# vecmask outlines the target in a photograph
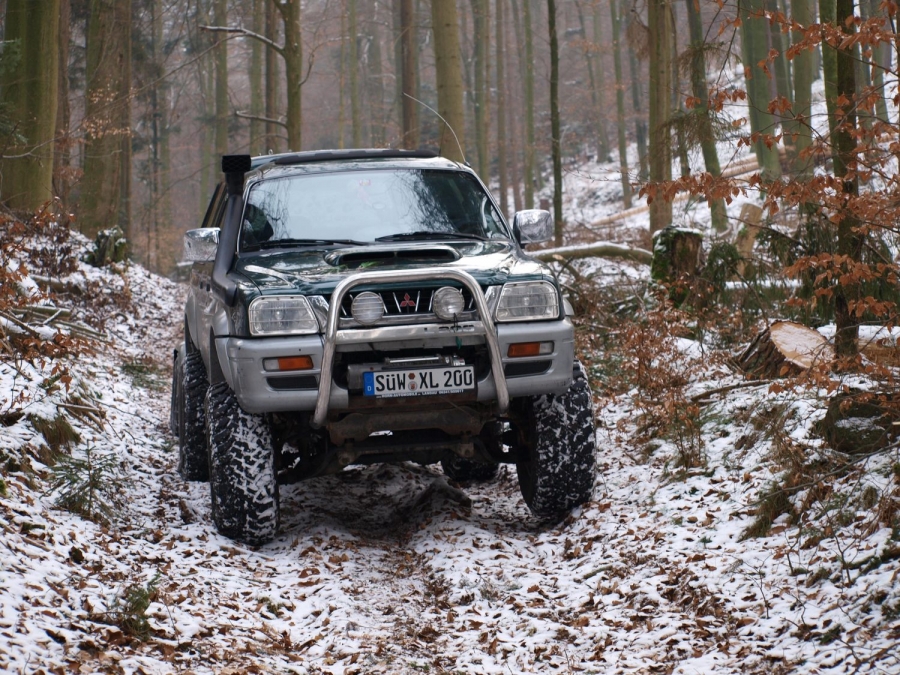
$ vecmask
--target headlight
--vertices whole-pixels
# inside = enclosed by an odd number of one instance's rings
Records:
[[[309,334],[318,332],[318,323],[306,297],[300,296],[289,296],[285,297],[261,297],[252,301],[249,308],[249,315],[250,333],[254,335]]]
[[[558,293],[555,288],[550,282],[518,282],[505,284],[502,289],[496,312],[496,321],[501,322],[549,319],[554,319],[559,317]]]

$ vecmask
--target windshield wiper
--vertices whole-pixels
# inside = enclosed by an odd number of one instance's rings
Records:
[[[459,239],[476,240],[483,241],[487,239],[483,236],[474,234],[456,232],[428,231],[414,231],[377,237],[374,241],[391,241],[414,240],[445,239]]]
[[[362,245],[363,243],[355,240],[337,239],[318,239],[282,238],[284,239],[271,240],[249,245],[243,247],[243,251],[253,251],[274,248],[302,246],[318,246],[341,245]]]

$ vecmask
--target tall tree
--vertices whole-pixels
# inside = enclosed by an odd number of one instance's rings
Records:
[[[536,163],[535,156],[535,123],[533,31],[530,0],[523,0],[523,28],[525,49],[524,72],[525,122],[524,173],[524,205],[526,209],[534,209],[534,191]]]
[[[473,95],[475,118],[475,139],[478,167],[478,171],[486,180],[490,173],[490,160],[488,146],[489,108],[489,81],[488,52],[490,44],[489,31],[489,0],[471,0],[474,25],[474,88]]]
[[[610,18],[613,39],[612,43],[616,86],[616,97],[618,154],[619,158],[624,208],[632,208],[632,195],[627,154],[626,125],[624,98],[624,87],[621,57],[621,18],[618,14],[616,0],[609,0]]]
[[[266,35],[271,43],[266,43],[265,56],[265,104],[266,130],[266,152],[276,152],[279,148],[277,116],[278,104],[278,60],[279,52],[274,42],[277,34],[276,13],[275,3],[270,0],[264,0],[266,4],[265,15]]]
[[[639,160],[639,176],[641,180],[647,180],[649,173],[648,149],[647,145],[648,139],[647,124],[644,120],[645,111],[642,100],[642,77],[639,64],[633,48],[630,44],[628,49],[629,71],[631,82],[632,107],[635,120],[635,134]]]
[[[706,170],[711,176],[718,177],[722,175],[709,110],[709,93],[707,83],[705,49],[705,44],[699,0],[686,0],[687,12],[689,26],[691,65],[690,71],[692,92],[695,102],[692,114],[696,116],[698,133]],[[727,215],[724,200],[720,198],[711,201],[710,206],[712,227],[720,232],[727,230]]]
[[[359,64],[358,35],[358,13],[356,0],[348,0],[349,63],[348,65],[351,106],[352,144],[354,148],[360,148],[362,144],[362,128],[360,94],[358,79]]]
[[[501,210],[505,217],[508,212],[508,195],[507,154],[506,104],[505,43],[505,25],[503,8],[504,0],[497,0],[496,5],[495,19],[496,37],[496,55],[495,60],[497,103],[497,151]]]
[[[250,83],[250,110],[251,116],[249,133],[251,154],[265,154],[264,125],[263,117],[264,113],[263,58],[263,52],[265,45],[254,39],[251,43],[251,53],[249,79]],[[253,31],[262,35],[265,31],[265,7],[267,0],[253,0],[252,11],[252,21]]]
[[[444,121],[441,127],[440,148],[443,156],[454,161],[465,162],[464,112],[463,101],[462,66],[459,45],[459,33],[456,3],[439,0],[431,0],[432,26],[434,41],[438,103],[438,110]]]
[[[548,0],[548,26],[550,50],[550,106],[551,128],[551,144],[554,184],[554,197],[553,201],[554,217],[554,240],[556,246],[561,246],[563,242],[563,233],[564,225],[562,211],[562,193],[561,124],[559,106],[559,52],[556,22],[557,18],[555,0]]]
[[[812,139],[812,133],[810,114],[812,82],[815,76],[814,67],[814,52],[810,49],[802,49],[793,59],[794,96],[792,114],[794,119],[793,138],[787,139],[794,148],[792,160],[794,175],[801,180],[807,180],[811,174],[812,162],[808,154]],[[808,27],[812,24],[814,17],[810,0],[792,0],[793,19],[804,28]],[[797,41],[803,40],[805,34],[803,30],[794,31],[793,37]]]
[[[418,96],[416,91],[417,63],[417,54],[413,4],[413,0],[399,0],[400,26],[401,33],[400,38],[401,64],[400,75],[402,99],[401,101],[402,119],[403,147],[408,148],[416,148],[419,144],[418,121],[418,105],[414,99]]]
[[[767,73],[758,65],[767,61],[769,55],[768,46],[768,20],[765,18],[763,0],[740,0],[741,33],[744,58],[744,69],[747,79],[747,90],[751,131],[757,135],[754,147],[763,178],[767,180],[773,180],[781,177],[781,172],[777,145],[768,138],[775,133],[775,124],[773,116],[769,111],[770,96]]]
[[[81,183],[80,229],[91,237],[103,229],[118,225],[128,234],[130,229],[131,121],[130,89],[131,85],[131,3],[114,0],[90,0],[89,11],[86,58],[86,74],[85,118],[90,122],[89,132],[85,134],[83,176]]]
[[[835,177],[841,180],[844,204],[850,204],[859,195],[859,180],[857,172],[856,144],[857,126],[856,106],[855,59],[852,47],[837,47],[836,60],[836,85],[835,116],[832,153]],[[855,274],[845,272],[834,286],[835,320],[836,325],[835,346],[839,356],[854,356],[857,352],[859,321],[854,304],[860,300],[860,283]],[[861,262],[865,238],[858,219],[848,208],[839,213],[837,251],[840,256],[845,256],[847,261],[844,269],[851,270],[853,263]],[[837,0],[834,26],[849,37],[855,32],[854,15],[854,0]]]
[[[226,39],[221,39],[215,48],[215,153],[220,156],[228,153],[229,149],[228,137],[229,119],[230,115],[228,89],[228,43]],[[227,0],[214,0],[213,11],[214,11],[213,20],[217,26],[225,26],[227,22]]]
[[[37,4],[29,0],[7,0],[3,40],[8,44],[17,44],[19,57],[14,64],[7,64],[0,75],[0,98],[13,125],[13,137],[4,139],[3,158],[0,162],[0,198],[11,208],[34,210],[52,197],[54,138],[57,122],[59,53],[58,48],[60,0],[51,0]]]
[[[59,35],[58,39],[59,49],[57,74],[58,88],[57,100],[56,143],[53,166],[54,193],[60,200],[63,209],[67,211],[73,173],[71,166],[71,149],[74,143],[69,136],[70,116],[69,87],[69,75],[68,68],[70,53],[71,29],[72,15],[71,0],[60,0],[59,9]]]
[[[303,44],[301,20],[301,0],[278,0],[276,6],[281,16],[284,35],[284,42],[281,52],[284,62],[287,106],[286,123],[289,150],[296,152],[302,150],[302,112],[301,99],[303,80]]]
[[[648,0],[648,20],[650,47],[649,76],[649,130],[650,134],[649,175],[650,181],[658,184],[672,179],[671,169],[672,152],[669,126],[672,84],[672,50],[673,32],[672,17],[668,0]],[[650,203],[650,230],[651,234],[663,229],[671,223],[672,215],[672,203],[658,195]]]

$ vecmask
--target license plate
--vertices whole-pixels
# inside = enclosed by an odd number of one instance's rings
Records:
[[[454,366],[445,368],[370,372],[363,373],[363,387],[364,395],[380,398],[398,397],[461,393],[475,388],[474,366]]]

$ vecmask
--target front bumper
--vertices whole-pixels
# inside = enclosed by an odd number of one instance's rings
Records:
[[[481,288],[471,275],[461,270],[441,268],[429,268],[397,272],[361,272],[342,281],[332,293],[323,335],[256,338],[218,337],[216,346],[224,372],[243,409],[252,413],[302,411],[313,411],[312,421],[316,425],[324,425],[330,411],[348,410],[352,407],[351,392],[332,378],[336,352],[357,350],[363,346],[373,353],[373,361],[378,361],[380,352],[439,349],[477,345],[486,349],[492,367],[476,384],[477,402],[492,404],[498,414],[505,415],[511,397],[565,392],[571,382],[574,353],[574,330],[568,318],[552,321],[493,324],[492,314]],[[415,282],[436,279],[451,280],[466,286],[474,299],[477,319],[468,321],[346,329],[339,330],[339,310],[343,297],[356,286],[400,281]],[[299,355],[310,356],[313,369],[286,373],[266,371],[265,360]],[[509,345],[518,342],[553,342],[552,353],[529,358],[511,358],[507,356]]]
[[[217,338],[217,352],[225,356],[229,369],[224,373],[244,410],[254,413],[302,411],[315,411],[321,377],[324,342],[321,335],[255,338]],[[560,394],[566,391],[571,382],[574,354],[573,327],[568,318],[559,321],[498,324],[497,334],[508,394],[512,398],[550,393]],[[457,345],[456,336],[448,333],[434,335],[436,325],[428,324],[408,328],[409,337],[380,343],[385,350],[442,348]],[[310,371],[268,372],[263,366],[265,360],[300,355],[310,356],[314,365]],[[554,343],[552,354],[523,358],[509,358],[505,356],[511,343],[536,341]],[[348,410],[350,406],[350,390],[332,381],[328,402],[328,410]],[[477,402],[487,403],[498,400],[492,372],[477,381]],[[314,378],[315,387],[302,389],[285,388],[302,378]],[[484,344],[483,336],[463,333],[461,339],[466,344]],[[536,373],[519,375],[515,373],[529,370],[529,365]]]

